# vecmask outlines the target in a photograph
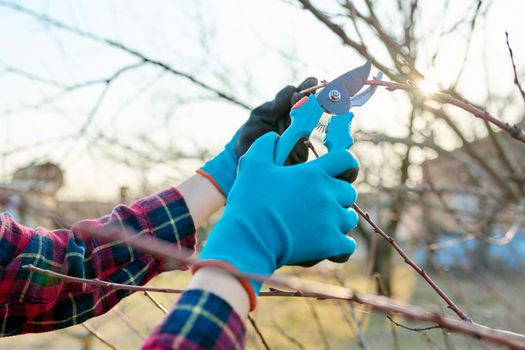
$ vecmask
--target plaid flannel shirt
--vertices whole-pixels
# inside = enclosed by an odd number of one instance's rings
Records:
[[[0,337],[26,333],[51,331],[81,323],[88,319],[105,313],[132,292],[96,286],[68,282],[22,269],[27,264],[73,276],[91,279],[96,278],[117,283],[142,285],[164,270],[162,262],[153,256],[136,252],[126,246],[96,239],[74,225],[71,229],[50,231],[42,228],[32,229],[14,222],[8,215],[0,214]],[[229,348],[242,347],[244,343],[244,326],[238,316],[225,301],[214,295],[201,291],[192,290],[184,293],[172,312],[149,339],[145,346],[149,349],[184,348]],[[130,206],[118,205],[111,214],[98,219],[82,221],[82,227],[100,228],[115,225],[124,226],[136,234],[147,234],[194,250],[196,242],[195,227],[184,200],[178,191],[172,188],[140,200]]]
[[[183,294],[163,323],[158,327],[145,343],[142,350],[181,349],[240,349],[244,348],[245,338],[245,330],[243,322],[227,302],[214,294],[201,290],[189,290]]]

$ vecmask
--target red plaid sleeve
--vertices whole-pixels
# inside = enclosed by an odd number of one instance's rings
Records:
[[[23,265],[32,264],[38,267],[78,277],[91,279],[96,278],[117,283],[143,285],[163,270],[162,262],[152,256],[134,251],[128,246],[98,240],[77,227],[113,227],[117,225],[124,227],[133,234],[146,234],[194,250],[196,242],[194,225],[185,202],[180,193],[173,188],[142,199],[130,206],[117,206],[111,214],[95,220],[84,220],[81,225],[75,225],[69,230],[60,230],[50,231],[42,228],[32,229],[16,223],[8,215],[0,214],[0,337],[24,333],[50,331],[81,323],[90,318],[105,313],[131,292],[67,282],[22,269]]]

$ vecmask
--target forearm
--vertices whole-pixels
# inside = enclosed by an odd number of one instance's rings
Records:
[[[196,228],[197,228],[214,213],[225,205],[225,197],[210,181],[210,180],[199,174],[195,174],[179,185],[178,184],[177,188],[184,198]]]

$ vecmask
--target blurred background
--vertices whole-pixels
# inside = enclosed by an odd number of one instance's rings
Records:
[[[66,227],[76,220],[107,214],[117,203],[126,203],[184,180],[225,145],[249,115],[250,109],[271,98],[286,84],[296,85],[309,76],[329,80],[371,59],[374,73],[383,72],[385,80],[416,83],[422,90],[389,92],[381,87],[366,105],[356,109],[352,131],[357,143],[352,149],[362,164],[356,185],[360,194],[358,203],[422,265],[476,322],[524,333],[525,232],[522,226],[525,202],[525,146],[489,124],[453,106],[440,104],[431,94],[439,90],[481,107],[506,122],[524,127],[524,100],[517,89],[505,34],[507,30],[519,78],[525,78],[525,43],[522,39],[525,2],[518,0],[496,1],[367,0],[347,1],[269,0],[179,1],[0,1],[0,207],[26,226]],[[359,342],[363,337],[370,348],[489,348],[478,342],[437,330],[413,331],[401,328],[380,314],[371,314],[367,309],[323,301],[276,298],[261,301],[254,317],[271,348],[368,348]],[[288,269],[284,272],[384,295],[454,317],[421,279],[362,221],[354,234],[359,243],[357,254],[345,266],[323,263],[311,270]],[[136,349],[164,315],[139,292],[120,303],[118,311],[88,322],[120,349]],[[1,348],[102,349],[107,346],[79,326],[47,334],[0,339]],[[190,277],[184,273],[167,273],[154,280],[150,285],[183,288]],[[253,330],[248,326],[248,348],[265,348]],[[218,217],[214,217],[198,231],[202,242]],[[154,295],[167,308],[177,296]],[[322,152],[322,134],[312,135],[315,145]]]

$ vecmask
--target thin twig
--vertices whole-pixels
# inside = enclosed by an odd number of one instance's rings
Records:
[[[524,220],[525,210],[525,197],[521,199],[521,200],[512,225],[502,234],[498,237],[486,236],[476,233],[470,233],[462,227],[462,228],[467,234],[457,238],[450,239],[441,243],[433,243],[428,245],[426,249],[433,250],[438,250],[451,247],[465,242],[471,240],[477,239],[494,246],[505,246],[511,243],[522,226]],[[447,213],[450,209],[442,199],[441,201]],[[455,214],[453,217],[459,220]]]
[[[450,95],[443,92],[437,92],[430,94],[425,94],[430,98],[442,103],[450,104],[462,109],[472,114],[478,118],[484,120],[497,126],[506,132],[512,137],[517,140],[525,143],[525,131],[521,128],[515,125],[513,126],[495,117],[486,111],[473,105],[466,101],[460,100]],[[390,91],[394,91],[399,89],[403,90],[412,91],[416,90],[421,92],[420,88],[412,84],[375,80],[369,80],[365,83],[369,85],[385,86]]]
[[[288,334],[285,330],[280,327],[274,319],[273,324],[275,328],[278,332],[279,333],[293,344],[299,348],[301,349],[305,349],[301,342],[300,342],[296,339]]]
[[[385,287],[381,274],[377,273],[376,272],[373,276],[379,288],[379,290],[382,295],[386,295],[385,291]],[[393,339],[395,348],[396,350],[400,350],[399,338],[397,332],[396,328],[391,324],[391,327],[390,327],[392,334]],[[390,319],[390,314],[385,315]]]
[[[424,332],[420,332],[421,337],[426,341],[430,348],[438,350],[443,350],[443,348],[437,344],[437,342],[433,340],[432,339],[428,334]],[[394,324],[393,327],[395,327]]]
[[[432,269],[436,271],[440,278],[443,282],[452,292],[454,298],[461,301],[465,310],[470,314],[474,313],[469,305],[470,300],[460,286],[460,281],[456,275],[450,270],[446,271],[441,266],[436,260],[436,258],[432,252],[429,252],[427,256],[427,261]]]
[[[369,346],[363,331],[361,322],[357,316],[355,312],[354,306],[352,303],[348,303],[349,312],[352,319],[355,324],[357,336],[358,344],[363,350],[368,350]]]
[[[354,208],[358,214],[370,224],[376,233],[389,242],[396,251],[403,257],[404,261],[416,271],[437,293],[447,304],[449,308],[453,311],[464,321],[471,321],[469,317],[454,303],[451,299],[431,278],[431,277],[408,256],[395,240],[382,230],[371,218],[368,213],[363,211],[357,204],[354,204]]]
[[[319,333],[319,335],[323,343],[324,348],[327,350],[331,349],[330,348],[330,347],[327,336],[325,331],[318,313],[313,302],[309,299],[305,299],[305,301],[308,305]]]
[[[525,92],[522,87],[518,78],[518,76],[517,71],[514,59],[513,51],[510,45],[509,40],[509,35],[507,31],[505,31],[506,38],[506,42],[511,60],[512,65],[514,74],[514,82],[517,86],[524,102],[525,102]]]
[[[325,80],[323,80],[318,84],[316,85],[306,89],[300,91],[300,94],[304,94],[305,95],[314,92],[319,89],[325,87],[329,82]]]
[[[265,338],[260,330],[257,325],[256,322],[251,315],[248,315],[248,319],[250,323],[253,327],[259,338],[263,344],[266,350],[270,350],[271,349],[268,344]]]
[[[90,333],[98,339],[103,343],[110,348],[114,350],[119,350],[119,348],[114,345],[102,336],[93,328],[86,322],[85,322],[80,325],[84,328]]]
[[[308,0],[299,0],[303,7],[309,11],[319,20],[324,24],[342,40],[344,44],[352,47],[361,55],[368,58],[374,66],[378,68],[383,72],[391,79],[395,78],[396,76],[394,72],[388,66],[383,64],[370,53],[367,46],[362,43],[355,41],[351,37],[347,35],[343,27],[331,21],[331,19],[323,12],[318,9]],[[401,49],[397,52],[401,53]]]
[[[519,309],[518,304],[513,300],[506,296],[502,294],[497,285],[498,284],[490,274],[486,270],[478,256],[476,256],[470,261],[474,260],[473,264],[476,268],[473,270],[468,270],[468,272],[481,282],[487,288],[486,291],[493,295],[504,307],[508,309],[510,314],[519,318],[525,323],[525,313]]]
[[[11,73],[16,74],[29,80],[38,82],[52,86],[64,89],[65,85],[57,81],[31,73],[15,67],[11,66],[7,64],[0,60],[0,67],[3,67],[5,71]]]
[[[310,142],[312,141],[306,140],[304,142],[305,146],[311,150],[318,159],[319,155],[316,150],[312,143]]]
[[[424,327],[418,328],[414,328],[406,326],[395,321],[393,319],[390,315],[387,314],[386,316],[388,320],[389,320],[394,324],[399,327],[409,330],[418,332],[427,331],[429,330],[441,328],[441,327],[437,325],[435,326]]]
[[[180,294],[186,291],[183,289],[150,287],[140,286],[116,283],[94,279],[86,279],[63,274],[37,267],[31,264],[24,265],[20,268],[30,271],[46,275],[69,282],[91,285],[107,288],[127,290],[135,292],[139,291],[144,292],[156,305],[158,303],[151,294],[151,292],[174,294]],[[293,297],[314,298],[321,299],[318,294],[298,291],[293,292],[270,288],[270,290],[260,292],[260,296],[267,297]],[[159,308],[167,314],[167,310],[159,304]]]
[[[356,203],[352,206],[360,216],[372,227],[374,231],[387,241],[403,258],[405,262],[415,270],[418,274],[422,276],[425,280],[438,294],[447,304],[449,308],[453,311],[464,321],[472,321],[451,299],[431,278],[420,266],[416,264],[414,260],[409,257],[394,239],[380,228],[371,218],[368,213],[363,211]],[[312,143],[306,140],[305,144],[318,156]]]
[[[37,12],[13,2],[5,1],[0,1],[0,5],[31,17],[41,22],[56,28],[75,34],[79,36],[120,50],[138,58],[143,61],[163,69],[177,76],[183,77],[198,86],[225,100],[229,101],[243,108],[250,110],[250,106],[236,98],[227,92],[213,87],[190,74],[176,69],[164,62],[146,56],[137,50],[127,46],[120,42],[110,39],[103,38],[64,23],[59,21],[44,14]]]
[[[133,285],[123,284],[105,281],[98,279],[86,279],[63,274],[48,270],[37,267],[31,264],[23,265],[21,268],[26,270],[43,274],[63,280],[67,282],[71,282],[84,284],[115,289],[119,289],[133,291],[148,291],[166,293],[181,293],[185,290],[181,289],[164,288],[148,287]]]
[[[153,297],[150,292],[146,291],[144,293],[146,297],[156,305],[164,314],[168,314],[168,310]]]
[[[368,350],[369,346],[363,331],[361,322],[357,316],[354,307],[353,303],[348,303],[348,308],[351,319],[347,319],[346,314],[343,308],[343,315],[351,327],[356,333],[358,345],[362,350]],[[334,271],[334,277],[341,286],[345,286],[344,280],[342,279],[337,271]],[[373,237],[377,237],[375,234]]]

